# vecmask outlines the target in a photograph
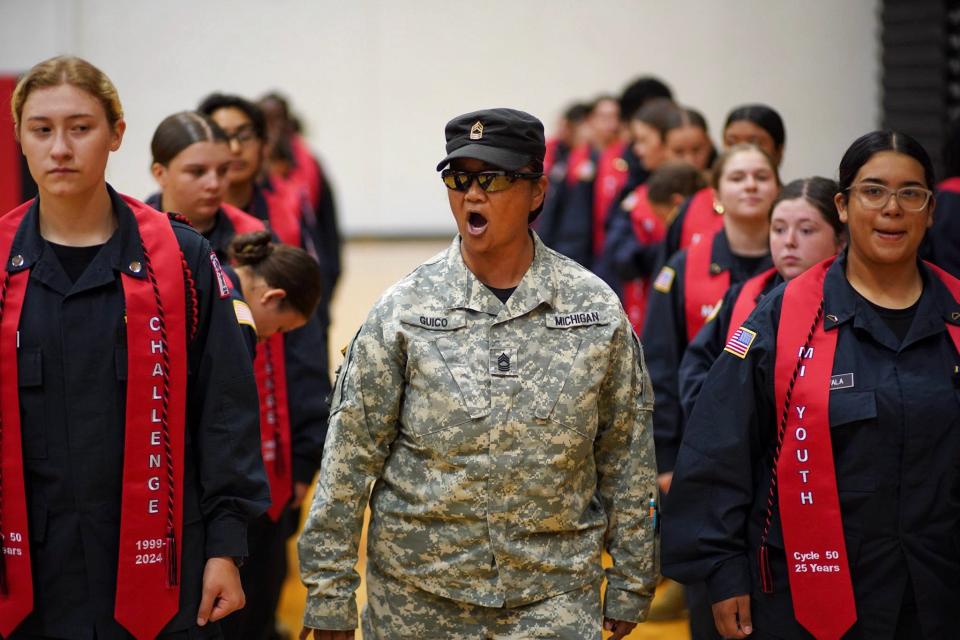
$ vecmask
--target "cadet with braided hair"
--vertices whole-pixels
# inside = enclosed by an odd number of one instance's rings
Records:
[[[236,236],[230,245],[230,253],[240,288],[251,310],[256,324],[258,337],[262,340],[276,333],[283,333],[303,326],[316,309],[321,293],[321,275],[316,261],[305,251],[299,248],[272,242],[268,231],[259,231]]]

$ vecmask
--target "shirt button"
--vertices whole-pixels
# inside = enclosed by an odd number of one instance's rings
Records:
[[[23,266],[24,262],[23,256],[18,254],[14,256],[11,260],[11,265],[16,268]]]
[[[142,266],[139,261],[133,260],[129,265],[129,269],[131,272],[136,274],[141,272]]]

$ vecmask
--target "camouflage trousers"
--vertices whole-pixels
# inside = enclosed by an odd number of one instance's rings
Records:
[[[450,600],[417,588],[387,575],[368,564],[366,586],[368,602],[363,611],[361,621],[364,640],[396,640],[414,638],[425,640],[516,640],[532,638],[549,638],[559,640],[600,640],[602,622],[599,583],[587,585],[578,589],[516,608],[493,608]]]

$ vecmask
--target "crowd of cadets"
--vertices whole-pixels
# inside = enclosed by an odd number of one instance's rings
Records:
[[[776,109],[764,104],[743,104],[730,109],[715,147],[702,114],[677,102],[665,82],[644,76],[628,85],[618,98],[604,94],[589,103],[575,103],[562,114],[548,143],[545,171],[550,183],[543,214],[534,226],[547,245],[586,266],[606,281],[618,294],[641,341],[654,388],[656,405],[653,418],[660,488],[669,514],[669,492],[686,424],[710,367],[763,295],[844,248],[847,234],[833,201],[839,186],[827,178],[811,177],[783,184],[779,172],[786,148],[786,128]],[[957,277],[960,271],[960,125],[953,126],[944,142],[945,178],[936,187],[936,214],[918,254]],[[707,585],[693,582],[686,587],[693,638],[719,638]],[[685,509],[676,509],[681,525],[697,527],[682,521]],[[712,395],[711,406],[724,400]],[[822,173],[834,173],[828,163]]]
[[[654,429],[659,485],[670,514],[670,493],[679,452],[689,444],[683,435],[709,368],[764,294],[843,249],[848,237],[832,201],[840,189],[832,180],[814,177],[783,184],[779,171],[786,147],[786,129],[777,111],[764,104],[743,104],[730,110],[715,146],[702,113],[678,103],[666,83],[645,76],[628,85],[617,98],[609,94],[565,110],[548,145],[543,169],[549,185],[543,211],[533,226],[544,243],[594,271],[617,292],[642,343],[655,394]],[[320,462],[329,410],[328,336],[331,298],[340,274],[340,241],[332,188],[283,96],[271,92],[258,101],[216,92],[201,100],[195,110],[172,115],[159,124],[152,140],[152,172],[160,190],[145,201],[157,209],[180,214],[175,229],[192,298],[186,301],[189,341],[202,334],[182,365],[200,373],[185,384],[230,384],[227,371],[207,371],[203,353],[220,343],[207,328],[222,322],[211,309],[210,268],[247,334],[260,403],[260,446],[273,505],[249,526],[248,550],[224,542],[222,555],[243,555],[241,576],[248,606],[223,621],[227,638],[268,638],[275,632],[274,615],[286,569],[286,542],[298,526],[300,505]],[[41,382],[39,364],[64,358],[44,341],[48,307],[98,284],[84,271],[95,260],[129,261],[129,277],[139,276],[149,257],[135,245],[110,244],[107,258],[65,243],[44,249],[35,219],[49,215],[34,205],[16,210],[1,248],[11,248],[3,294],[16,296],[30,268],[53,292],[48,304],[35,295],[21,312],[40,329],[17,334],[23,412],[23,447],[33,542],[65,532],[57,554],[35,547],[36,604],[20,631],[67,635],[92,620],[98,637],[121,637],[112,622],[113,590],[103,589],[103,611],[58,613],[73,597],[42,584],[68,585],[55,575],[69,551],[82,543],[70,524],[57,524],[69,511],[69,480],[54,473],[63,467],[55,440],[30,431],[45,421],[66,422],[70,408],[52,396],[69,392],[69,378],[59,386]],[[954,276],[959,276],[960,130],[957,126],[946,141],[947,178],[937,185],[934,225],[919,252]],[[118,98],[80,80],[95,73],[69,59],[23,90],[19,110],[36,89],[29,111],[51,131],[59,127],[57,73],[74,64],[66,100],[102,103],[117,141],[103,140],[114,151],[123,132]],[[690,582],[687,594],[695,638],[717,638],[717,594],[698,581],[708,575],[681,564],[676,553],[671,568]],[[143,205],[107,189],[104,202],[118,217],[123,239],[139,224],[145,252],[166,246],[142,223]],[[202,234],[225,268],[194,256],[196,240],[182,229],[185,224]],[[186,444],[187,458],[217,449],[237,451],[236,446],[208,435],[208,439]],[[43,130],[31,128],[28,153],[43,161]],[[100,347],[126,354],[126,330],[117,329],[117,343]],[[35,495],[48,482],[55,502],[38,506]],[[892,606],[916,615],[911,591]],[[248,468],[224,473],[256,478],[259,463],[250,458]],[[94,308],[78,296],[75,311],[78,323]],[[265,499],[241,508],[247,518],[264,511]],[[718,413],[723,403],[718,383],[708,402]],[[0,583],[23,567],[8,559]],[[131,451],[118,444],[110,453],[117,464]],[[677,504],[675,524],[692,514]],[[208,507],[189,503],[187,518]],[[114,295],[108,302],[119,309],[124,302]],[[188,403],[188,425],[198,409]],[[200,556],[186,536],[187,553]],[[237,382],[235,396],[250,391]],[[865,154],[853,172],[874,157]],[[104,576],[104,585],[125,578]],[[55,255],[60,267],[44,266]],[[217,461],[203,461],[217,474]],[[886,148],[874,140],[875,154]]]
[[[19,81],[12,99],[16,135],[40,195],[5,215],[0,230],[3,394],[0,406],[4,548],[0,564],[0,635],[7,638],[221,637],[263,639],[276,636],[275,611],[287,570],[286,543],[298,526],[301,503],[320,464],[329,413],[329,304],[340,274],[340,240],[332,188],[282,95],[271,93],[258,100],[217,92],[201,100],[195,110],[173,114],[158,124],[152,140],[152,174],[160,190],[141,201],[117,192],[105,182],[106,157],[122,143],[125,126],[119,95],[107,76],[84,60],[66,56],[41,62]]]

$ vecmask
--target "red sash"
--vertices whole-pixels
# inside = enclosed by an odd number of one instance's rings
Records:
[[[23,163],[16,137],[11,112],[7,109],[3,109],[0,113],[0,211],[9,211],[15,207],[23,200]],[[0,104],[8,104],[16,86],[18,78],[14,75],[0,76]]]
[[[597,175],[594,186],[593,221],[593,255],[598,256],[602,253],[604,244],[606,220],[609,209],[626,184],[628,174],[626,161],[622,157],[626,144],[619,140],[606,147],[598,160]]]
[[[776,268],[772,267],[766,271],[745,281],[732,309],[730,324],[727,339],[731,338],[733,333],[740,327],[756,306],[757,299],[768,285],[777,275]]]
[[[594,179],[595,171],[587,166],[592,162],[590,145],[586,143],[582,143],[572,149],[568,157],[568,168],[566,178],[568,185],[573,185],[582,179],[585,180]]]
[[[777,462],[769,503],[772,509],[773,487],[777,487],[791,595],[796,620],[818,639],[840,638],[857,619],[850,569],[846,551],[831,440],[829,416],[829,393],[838,335],[838,330],[825,331],[823,324],[823,283],[834,258],[829,258],[789,282],[784,293],[777,339],[775,386],[775,406],[783,409],[778,432]],[[763,591],[772,592],[772,585],[766,553],[766,530],[760,545],[760,570]],[[960,300],[960,282],[928,263],[956,299]],[[956,350],[960,351],[960,327],[946,325]],[[768,510],[767,527],[772,513]]]
[[[684,282],[684,303],[688,344],[703,325],[730,286],[730,275],[728,270],[718,271],[712,267],[712,239],[707,239],[687,246]]]
[[[953,177],[945,180],[940,183],[937,187],[937,191],[945,191],[955,193],[960,193],[960,177]]]
[[[301,231],[300,224],[302,215],[303,195],[301,190],[286,184],[272,177],[270,181],[270,188],[261,190],[267,203],[269,223],[271,229],[282,242],[297,247],[301,246]]]
[[[682,225],[680,243],[678,250],[703,241],[709,241],[723,226],[723,216],[714,209],[714,191],[710,188],[704,188],[697,192],[692,197],[685,213]]]
[[[661,218],[657,216],[650,205],[647,195],[647,185],[641,185],[632,194],[636,201],[630,215],[634,234],[639,243],[648,245],[661,242],[666,234],[666,226]],[[623,306],[635,330],[639,335],[643,326],[651,280],[649,276],[625,282],[623,286]]]
[[[271,496],[271,506],[266,515],[276,522],[292,496],[292,446],[285,365],[284,336],[278,332],[258,345],[254,365],[254,370],[260,401],[260,421],[262,454],[270,486]],[[259,231],[265,228],[261,220],[225,203],[220,206],[238,234]]]
[[[144,250],[144,279],[122,273],[127,329],[128,371],[119,554],[115,619],[136,638],[154,638],[179,609],[180,562],[177,540],[181,538],[186,387],[186,306],[180,248],[167,216],[127,196],[122,196],[135,217]],[[18,259],[9,256],[11,243],[30,202],[7,214],[0,225],[0,253],[3,257],[4,305],[0,329],[0,415],[2,419],[2,482],[4,549],[7,594],[0,596],[0,634],[8,636],[32,609],[32,586],[20,434],[17,376],[17,332],[29,277],[29,269],[10,274],[5,270]]]
[[[545,154],[543,163],[544,169],[544,175],[550,175],[554,166],[561,142],[559,138],[551,138],[546,141],[545,150]]]
[[[294,164],[286,178],[288,182],[298,185],[304,192],[308,198],[311,206],[315,206],[319,203],[323,182],[320,170],[303,138],[298,135],[294,135],[289,138]]]

